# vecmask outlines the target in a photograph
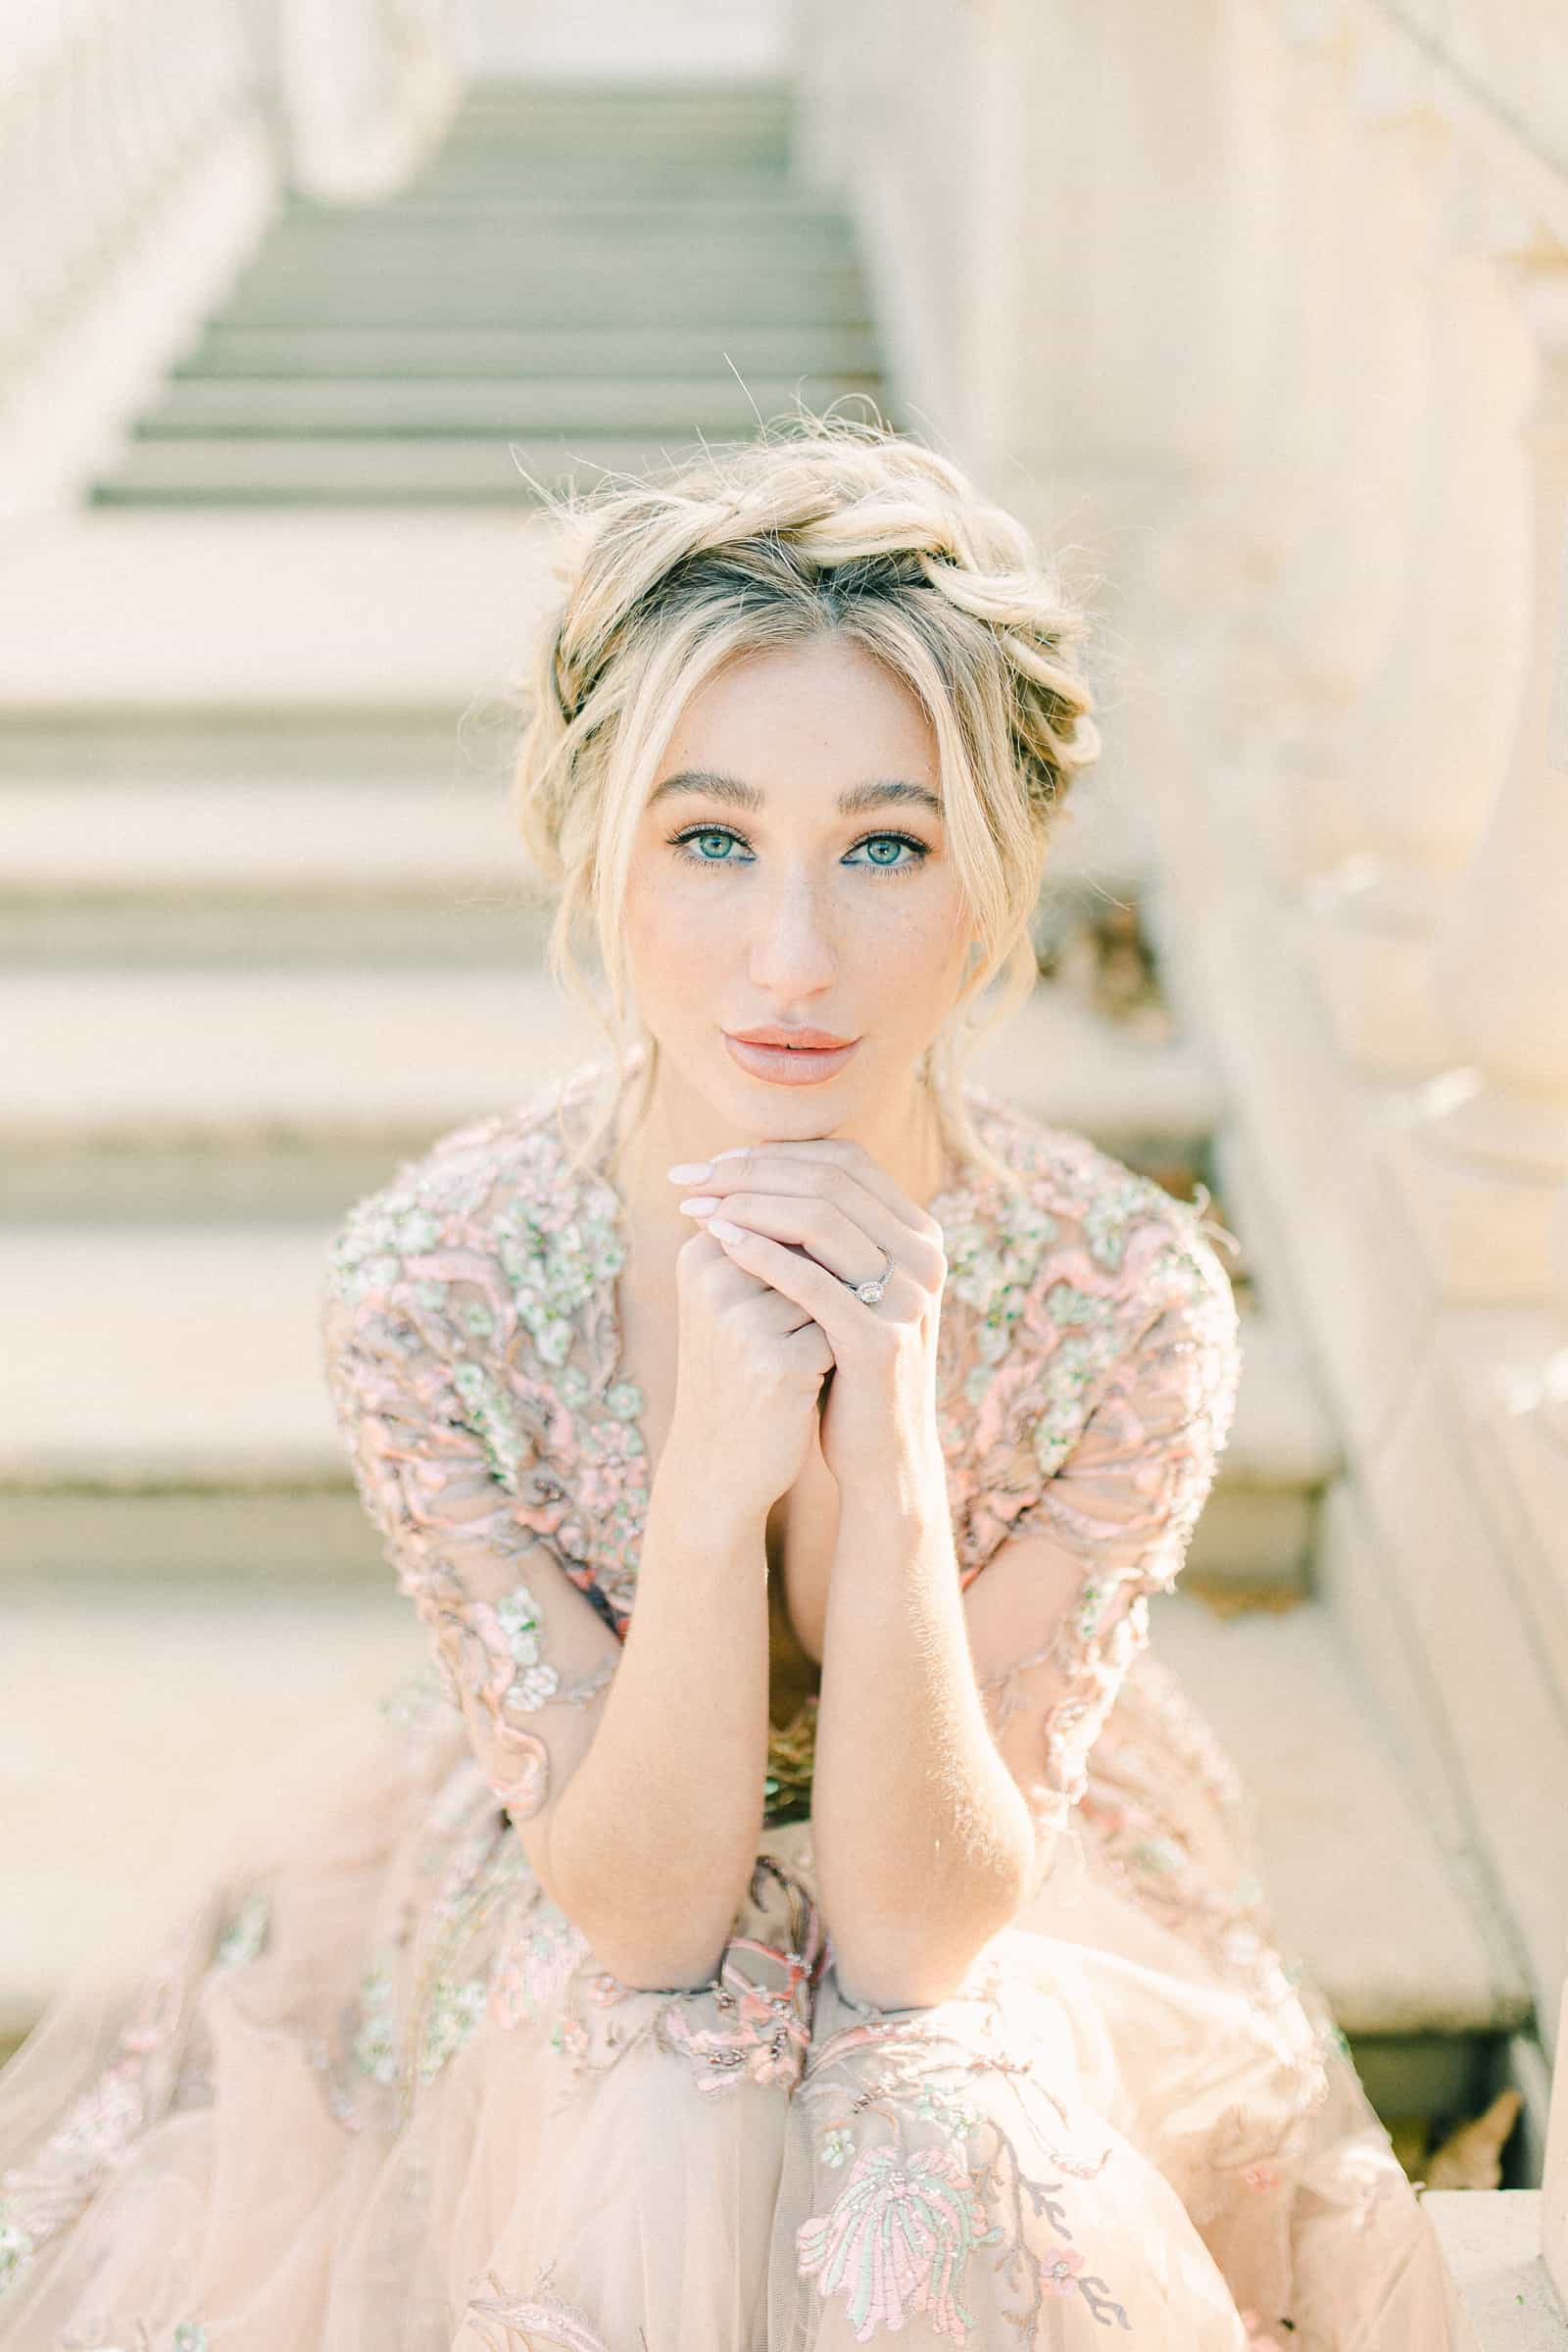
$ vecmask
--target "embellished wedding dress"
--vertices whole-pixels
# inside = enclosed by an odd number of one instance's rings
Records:
[[[698,1990],[636,1990],[614,1980],[539,1885],[501,1793],[525,1812],[564,1710],[597,1704],[634,1612],[649,1473],[639,1390],[621,1367],[616,1284],[625,1239],[607,1158],[571,1173],[551,1088],[445,1137],[349,1214],[330,1252],[322,1306],[327,1377],[364,1503],[431,1642],[426,1669],[279,1766],[280,1802],[258,1804],[122,1985],[68,1985],[0,2077],[0,2352],[835,2352],[854,2344],[1075,2348],[1127,2341],[1156,2352],[1445,2352],[1464,2341],[1429,2227],[1316,1990],[1277,1950],[1250,1844],[1245,1790],[1175,1679],[1147,1649],[1147,1594],[1173,1582],[1229,1431],[1240,1356],[1235,1299],[1198,1213],[1074,1133],[1044,1127],[971,1082],[965,1096],[979,1132],[1024,1182],[1016,1194],[977,1164],[933,1202],[950,1263],[940,1321],[939,1402],[956,1558],[966,1592],[1012,1534],[1048,1534],[1068,1585],[1019,1601],[1014,1665],[984,1686],[998,1727],[1027,1708],[1038,1727],[1037,1813],[1050,1862],[1014,1921],[982,1949],[957,1995],[928,2008],[875,2010],[841,1987],[814,1883],[809,1806],[813,1696],[777,1707],[756,1868],[713,1982]],[[591,1062],[568,1080],[567,1110],[605,1077]],[[700,1723],[701,1690],[671,1690],[670,1704]]]

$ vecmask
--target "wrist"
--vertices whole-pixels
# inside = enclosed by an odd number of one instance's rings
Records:
[[[764,1541],[768,1504],[728,1478],[725,1465],[710,1448],[690,1448],[673,1434],[663,1448],[652,1482],[649,1512],[678,1510],[683,1546],[700,1541],[718,1548],[730,1549]]]
[[[907,1444],[867,1461],[855,1478],[840,1484],[839,1525],[882,1525],[891,1521],[906,1525],[930,1519],[946,1522],[950,1516],[945,1458],[934,1436],[928,1445]]]

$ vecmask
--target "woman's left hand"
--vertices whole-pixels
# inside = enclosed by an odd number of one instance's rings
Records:
[[[940,1225],[903,1193],[862,1146],[845,1139],[762,1143],[717,1156],[692,1194],[720,1203],[698,1215],[736,1262],[793,1301],[825,1332],[835,1356],[821,1410],[820,1441],[823,1457],[841,1492],[912,1500],[945,1478],[936,1408],[937,1333],[947,1265]],[[881,1299],[863,1303],[850,1286],[877,1277],[886,1250],[894,1259]]]

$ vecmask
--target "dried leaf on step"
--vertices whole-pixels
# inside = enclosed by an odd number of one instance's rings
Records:
[[[1426,2168],[1426,2186],[1433,2190],[1468,2189],[1491,2190],[1498,2187],[1501,2176],[1500,2157],[1524,2103],[1518,2090],[1511,2087],[1500,2091],[1481,2116],[1461,2126],[1436,2148]]]

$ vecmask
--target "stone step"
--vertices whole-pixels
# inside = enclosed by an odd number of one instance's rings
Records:
[[[724,98],[709,93],[570,90],[541,86],[530,94],[470,96],[457,112],[438,160],[497,148],[507,161],[515,147],[558,149],[580,160],[584,143],[596,138],[635,150],[668,148],[684,153],[766,152],[788,140],[793,121],[793,96],[779,90]]]
[[[855,243],[851,217],[843,210],[788,183],[758,193],[688,193],[660,200],[602,194],[591,187],[578,191],[510,192],[504,187],[465,195],[432,193],[419,181],[368,208],[294,201],[280,217],[270,238],[341,236],[352,251],[393,232],[580,241],[597,248],[607,242],[689,245],[710,233],[722,241],[794,240],[806,250],[850,250]]]
[[[137,428],[140,438],[315,436],[477,436],[523,439],[549,434],[586,445],[602,436],[730,439],[753,432],[759,412],[769,417],[794,413],[800,400],[817,410],[862,385],[821,377],[743,379],[716,371],[702,378],[546,378],[542,379],[380,377],[283,380],[227,375],[175,379]]]
[[[0,1034],[7,1038],[0,1102],[0,1216],[137,1214],[203,1215],[203,1199],[229,1215],[259,1182],[264,1200],[283,1186],[292,1215],[328,1206],[369,1158],[416,1149],[441,1129],[524,1095],[532,1084],[604,1048],[602,1033],[536,969],[408,967],[379,969],[0,969]],[[1097,1017],[1072,992],[1049,985],[975,1057],[974,1074],[1036,1112],[1140,1160],[1200,1157],[1219,1107],[1202,1062],[1183,1046],[1146,1042]]]
[[[516,125],[582,115],[631,121],[645,115],[655,121],[681,121],[688,126],[700,121],[781,122],[788,119],[795,99],[791,83],[760,74],[740,79],[658,78],[630,74],[612,79],[564,74],[545,77],[487,76],[468,84],[455,118],[458,129],[473,122],[502,122]]]
[[[412,322],[394,327],[210,325],[175,370],[175,375],[304,376],[473,376],[510,379],[704,378],[725,373],[725,354],[745,379],[830,376],[853,385],[875,378],[879,365],[874,334],[867,325],[778,327],[766,323],[723,328],[662,321],[563,326],[528,323],[476,328]]]
[[[776,265],[764,252],[749,260],[688,275],[675,262],[658,270],[620,264],[607,255],[591,270],[519,255],[510,268],[453,259],[397,269],[340,264],[310,270],[269,266],[265,257],[246,273],[214,318],[220,325],[305,325],[501,327],[536,320],[549,326],[679,323],[719,329],[787,325],[808,332],[824,325],[864,324],[871,318],[863,279],[858,268]]]
[[[753,203],[795,193],[789,151],[784,142],[701,152],[674,140],[660,148],[646,146],[623,153],[598,137],[577,142],[539,143],[524,154],[513,139],[499,139],[484,148],[476,144],[429,166],[416,184],[419,194],[434,201],[492,201],[499,196],[542,199],[572,194],[655,203],[719,199]]]
[[[1429,2191],[1422,2200],[1458,2291],[1459,2303],[1474,2334],[1462,2352],[1568,2352],[1568,2313],[1554,2286],[1542,2254],[1544,2200],[1541,2190]]]
[[[514,260],[519,246],[532,253],[581,250],[591,264],[602,252],[718,256],[766,249],[807,261],[852,257],[856,242],[852,219],[840,206],[821,203],[787,186],[757,196],[688,194],[662,201],[571,193],[433,196],[417,185],[372,206],[292,203],[280,214],[268,235],[265,250],[270,258],[291,253],[312,261],[334,255],[353,263],[371,251],[447,253],[455,246]]]
[[[521,505],[515,476],[499,499],[469,510],[348,508],[188,512],[169,505],[125,512],[98,506],[43,521],[29,536],[26,562],[0,568],[0,738],[58,743],[68,762],[84,724],[104,737],[123,720],[131,734],[155,721],[184,774],[179,734],[194,719],[193,747],[220,725],[240,744],[252,734],[270,760],[276,726],[366,729],[427,744],[432,712],[451,736],[455,713],[465,713],[464,737],[488,733],[497,710],[512,722],[511,695],[520,653],[559,594],[557,524],[539,509]]]
[[[9,1828],[0,1868],[0,2034],[21,2034],[73,1968],[95,1964],[162,1906],[163,1890],[233,1848],[233,1823],[254,1805],[258,1788],[328,1793],[332,1743],[425,1661],[424,1637],[383,1566],[381,1591],[237,1593],[213,1588],[61,1589],[10,1596],[0,1670],[0,1712],[7,1725],[0,1800]],[[1332,1627],[1312,1604],[1284,1616],[1224,1624],[1189,1597],[1155,1601],[1153,1641],[1228,1743],[1250,1796],[1264,1883],[1287,1955],[1323,1988],[1385,2117],[1474,2112],[1498,2043],[1529,2008],[1515,1962],[1497,1945],[1467,1856],[1438,1843],[1401,1758],[1392,1753]]]
[[[324,505],[378,504],[514,506],[520,518],[537,501],[536,483],[548,497],[594,486],[606,472],[642,472],[698,446],[683,435],[660,439],[577,434],[568,440],[496,435],[432,439],[416,436],[364,438],[185,436],[136,439],[91,492],[95,506],[253,504],[318,508]]]
[[[404,734],[367,719],[364,741],[297,717],[245,731],[189,713],[158,721],[111,720],[96,728],[79,712],[62,729],[0,726],[0,924],[6,964],[104,970],[119,966],[407,964],[538,961],[553,906],[527,878],[512,813],[509,769],[513,728],[476,740],[454,720]],[[1141,845],[1118,831],[1119,810],[1089,789],[1050,866],[1041,918],[1086,910],[1112,895],[1136,904],[1146,874]]]
[[[0,1581],[56,1588],[84,1578],[272,1580],[281,1574],[353,1581],[375,1572],[375,1546],[354,1507],[321,1383],[315,1327],[328,1241],[349,1200],[305,1220],[218,1223],[14,1224],[0,1228],[0,1279],[17,1344],[0,1364]],[[1337,1467],[1338,1451],[1294,1337],[1243,1298],[1245,1365],[1235,1429],[1191,1555],[1191,1575],[1220,1598],[1266,1590],[1282,1602],[1302,1589],[1320,1494]],[[361,1190],[387,1181],[401,1153],[365,1154]]]

